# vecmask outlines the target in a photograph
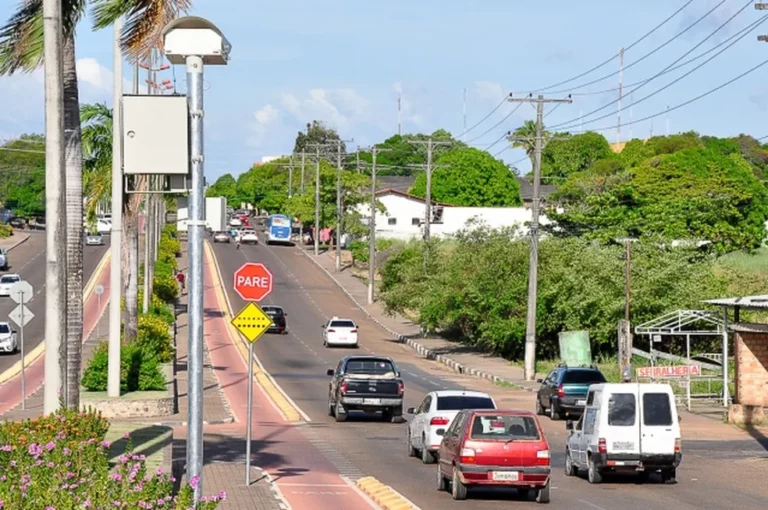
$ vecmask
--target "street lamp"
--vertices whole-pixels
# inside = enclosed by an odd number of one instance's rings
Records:
[[[192,181],[188,222],[189,272],[189,313],[188,364],[189,390],[188,431],[186,463],[187,480],[198,477],[200,481],[195,488],[194,500],[199,502],[202,492],[203,445],[203,243],[205,223],[204,218],[203,115],[203,65],[227,65],[231,45],[216,26],[207,20],[199,17],[183,17],[170,22],[163,30],[163,45],[166,58],[173,65],[186,64],[188,104],[190,119],[190,157]]]

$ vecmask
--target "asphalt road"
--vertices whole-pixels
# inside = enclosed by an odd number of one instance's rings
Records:
[[[264,304],[277,304],[286,308],[289,334],[264,336],[256,345],[255,352],[266,368],[294,401],[313,421],[304,427],[304,433],[327,451],[341,473],[353,477],[370,475],[393,487],[424,509],[497,509],[536,503],[521,501],[514,491],[471,491],[469,502],[454,502],[449,494],[436,492],[436,467],[407,457],[405,442],[406,424],[383,423],[374,418],[350,416],[348,422],[336,424],[327,414],[328,378],[324,373],[346,354],[380,354],[393,357],[401,369],[406,387],[405,407],[417,406],[426,392],[442,389],[467,387],[491,393],[502,407],[533,408],[533,394],[498,387],[484,381],[456,374],[435,363],[418,358],[410,348],[395,342],[360,310],[306,257],[295,248],[278,246],[244,246],[237,250],[234,245],[217,244],[213,247],[235,312],[245,304],[232,289],[232,273],[246,261],[262,262],[275,274],[274,291]],[[768,454],[759,441],[747,438],[740,441],[700,441],[684,438],[684,461],[678,473],[679,483],[671,486],[652,482],[642,485],[631,479],[611,480],[599,486],[590,486],[584,478],[566,478],[563,472],[565,432],[563,423],[541,418],[553,455],[553,488],[551,508],[563,508],[644,510],[662,508],[688,509],[715,508],[761,509],[768,507],[768,489],[764,481],[768,475]],[[326,349],[322,346],[321,327],[332,314],[351,318],[359,324],[361,346],[359,350]]]
[[[27,305],[35,317],[24,329],[24,339],[25,351],[29,352],[43,340],[44,332],[45,300],[45,231],[32,232],[30,239],[9,252],[10,265],[6,273],[16,273],[31,284],[35,293],[34,297]],[[108,248],[108,236],[105,246],[84,246],[84,287]],[[0,297],[0,321],[8,320],[9,313],[18,305],[9,297]],[[8,354],[2,353],[0,357],[0,374],[11,366],[20,358],[20,354]]]

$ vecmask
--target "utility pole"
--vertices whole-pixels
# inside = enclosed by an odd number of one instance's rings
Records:
[[[152,276],[151,263],[150,259],[152,250],[150,245],[153,240],[152,223],[153,218],[152,211],[152,192],[153,176],[147,176],[147,194],[145,198],[144,225],[144,276],[142,308],[144,313],[148,313],[151,303],[151,292]],[[147,95],[153,95],[155,94],[153,73],[154,65],[154,49],[150,51],[150,56],[147,68]]]
[[[64,174],[65,148],[64,139],[63,78],[62,53],[62,11],[61,0],[43,0],[45,107],[46,135],[45,153],[46,165],[45,182],[46,186],[46,315],[45,319],[44,414],[52,413],[59,409],[59,392],[61,388],[62,378],[60,349],[66,330],[66,260]]]
[[[342,174],[343,166],[341,149],[343,143],[350,143],[354,140],[348,140],[344,141],[340,140],[336,140],[337,152],[337,187],[336,220],[336,232],[335,267],[335,271],[338,272],[341,270],[341,237],[342,203]]]
[[[401,128],[402,126],[402,117],[401,104],[402,94],[400,94],[399,93],[397,102],[398,124],[398,135],[401,136],[402,134]]]
[[[630,312],[631,280],[630,267],[631,269],[631,239],[626,239],[625,242],[625,320],[630,323]]]
[[[369,226],[369,261],[368,284],[368,304],[373,304],[375,297],[375,247],[376,213],[376,186],[377,156],[379,152],[391,150],[392,149],[382,149],[373,144],[371,151],[372,155],[371,186],[371,196]]]
[[[537,114],[537,131],[535,142],[534,175],[532,207],[532,218],[530,230],[531,241],[530,246],[529,279],[525,352],[525,379],[531,381],[535,378],[536,358],[536,322],[537,300],[538,244],[540,213],[540,191],[541,169],[541,157],[544,143],[543,124],[543,113],[544,105],[550,103],[572,103],[570,96],[566,99],[546,99],[543,95],[539,95],[535,98],[531,95],[524,98],[515,98],[510,95],[508,101],[513,102],[524,102],[536,104]]]
[[[466,143],[467,125],[467,90],[465,87],[463,90],[463,127],[462,138]]]
[[[288,194],[289,198],[292,198],[293,182],[293,155],[290,156],[289,169],[289,173]]]
[[[617,122],[617,144],[621,142],[621,115],[622,105],[623,85],[624,53],[624,49],[623,46],[620,50],[619,57],[620,66],[619,77],[618,102],[618,109],[617,113],[618,117]]]
[[[304,194],[305,190],[305,159],[306,153],[302,151],[301,156],[301,179],[300,184],[301,190],[301,194]]]
[[[316,165],[315,188],[315,229],[313,237],[314,243],[314,255],[319,257],[319,246],[320,224],[320,161],[321,163],[320,152],[320,148],[327,148],[330,144],[312,144],[307,147],[314,147],[316,150]]]
[[[356,153],[356,169],[358,174],[361,173],[360,158],[360,149],[358,146]]]

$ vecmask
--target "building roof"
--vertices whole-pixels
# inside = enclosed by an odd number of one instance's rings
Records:
[[[517,176],[517,179],[520,185],[520,193],[522,201],[532,201],[533,197],[533,185],[527,177]],[[557,190],[558,187],[554,185],[546,185],[542,184],[540,187],[540,192],[541,198],[545,198]]]
[[[748,309],[768,309],[768,295],[758,295],[754,296],[748,296],[728,298],[721,298],[702,301],[705,303],[712,305],[730,308],[731,307],[738,307]]]
[[[426,202],[425,198],[414,195],[395,189],[389,188],[384,189],[380,189],[376,191],[376,195],[378,196],[390,194],[396,195],[422,202]],[[432,204],[445,207],[456,207],[454,205],[438,202],[432,199]]]
[[[413,176],[377,176],[377,191],[389,189],[407,193],[413,185],[416,178]]]

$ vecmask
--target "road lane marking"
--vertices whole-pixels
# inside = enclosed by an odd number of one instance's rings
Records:
[[[600,506],[585,500],[579,499],[578,500],[579,502],[596,510],[606,510],[606,509]]]

